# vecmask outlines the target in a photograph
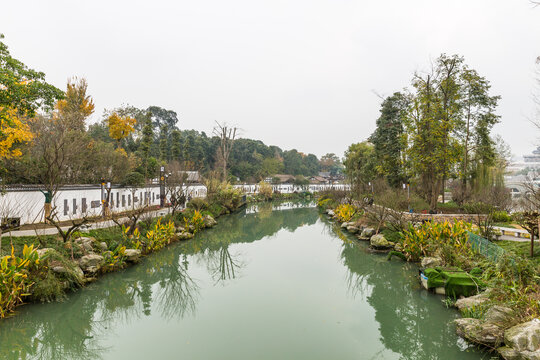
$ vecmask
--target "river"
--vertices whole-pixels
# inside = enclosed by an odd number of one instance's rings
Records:
[[[310,206],[285,202],[280,205],[262,204],[219,219],[219,225],[197,235],[194,239],[173,245],[144,259],[141,263],[120,272],[107,275],[87,287],[69,295],[64,302],[29,305],[19,308],[16,316],[0,322],[0,359],[7,359],[218,359],[310,359],[490,359],[488,355],[480,352],[457,337],[451,320],[459,316],[455,310],[445,308],[439,297],[422,290],[417,281],[417,267],[397,259],[388,262],[385,256],[368,254],[367,245],[342,232]]]

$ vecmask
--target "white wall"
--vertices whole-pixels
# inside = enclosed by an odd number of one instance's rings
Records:
[[[102,214],[101,191],[99,187],[82,187],[67,188],[58,192],[53,202],[53,207],[55,207],[60,221],[80,218],[84,216],[96,216]],[[0,196],[0,218],[11,217],[21,217],[21,224],[26,224],[44,222],[44,196],[40,191],[8,190],[5,195]],[[110,208],[112,212],[122,212],[145,205],[155,206],[160,204],[159,195],[159,185],[153,185],[141,188],[130,188],[114,187],[111,191]],[[204,185],[188,185],[185,195],[192,198],[199,197],[206,197],[207,190]],[[283,193],[291,193],[304,191],[303,187],[287,184],[272,185],[273,190]],[[349,185],[341,184],[335,185],[309,185],[307,188],[311,193],[333,188],[342,190],[349,189]],[[249,185],[235,185],[235,188],[239,188],[247,194],[254,194],[258,192],[260,185],[253,184]],[[168,197],[165,202],[171,202]]]
[[[102,214],[101,191],[100,187],[90,188],[82,188],[64,189],[59,191],[53,200],[53,209],[55,206],[59,221],[79,218],[85,216],[96,216]],[[0,218],[11,217],[21,217],[21,224],[38,223],[44,221],[44,206],[45,196],[39,191],[12,191],[8,190],[5,195],[0,196]],[[129,188],[115,187],[111,188],[110,206],[111,212],[121,212],[147,205],[154,206],[160,204],[159,193],[160,193],[159,184],[141,188]],[[193,197],[206,197],[206,187],[202,185],[191,185],[187,188],[186,195]],[[166,202],[171,201],[167,197]]]

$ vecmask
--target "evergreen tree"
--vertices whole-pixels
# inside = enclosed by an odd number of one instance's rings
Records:
[[[408,98],[402,94],[397,92],[384,100],[381,106],[380,115],[376,122],[376,129],[369,139],[374,146],[374,151],[377,162],[377,170],[379,174],[383,175],[391,186],[397,187],[407,180],[404,167],[404,152],[406,148],[406,143],[404,137],[404,124],[409,104]]]

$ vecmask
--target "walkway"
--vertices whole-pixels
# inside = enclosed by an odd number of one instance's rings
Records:
[[[8,237],[35,236],[54,235],[58,234],[58,230],[54,227],[47,227],[45,228],[35,229],[21,230],[11,231],[7,231],[2,234],[2,237]],[[113,227],[117,225],[111,220],[105,220],[86,224],[85,226],[81,227],[81,231],[86,231],[95,229],[99,229]],[[166,215],[170,212],[170,208],[164,208],[156,210],[150,211],[142,215],[141,218],[144,219],[150,217],[152,218]],[[123,217],[118,220],[122,222],[129,220],[128,217]],[[60,229],[65,230],[69,229],[69,226],[64,226]]]

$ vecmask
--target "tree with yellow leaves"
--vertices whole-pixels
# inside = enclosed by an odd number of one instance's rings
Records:
[[[134,127],[136,123],[136,119],[129,116],[119,116],[115,111],[106,119],[109,129],[109,134],[111,138],[117,140],[119,146],[122,139],[126,138],[130,133],[134,131]]]
[[[94,104],[92,98],[87,93],[88,84],[86,80],[87,79],[74,77],[68,80],[65,98],[56,103],[57,116],[61,117],[69,130],[84,131],[85,129],[85,119],[89,117],[94,111]]]
[[[17,112],[14,108],[0,106],[0,159],[8,159],[21,156],[22,152],[16,146],[20,144],[28,142],[33,139],[33,135],[28,125],[21,117],[17,116]]]
[[[4,37],[0,34],[0,160],[20,156],[22,152],[16,146],[31,141],[33,137],[29,127],[28,120],[34,117],[39,109],[51,108],[55,101],[63,97],[63,93],[55,87],[45,82],[45,74],[28,68],[20,61],[11,56],[7,46],[1,41]]]

